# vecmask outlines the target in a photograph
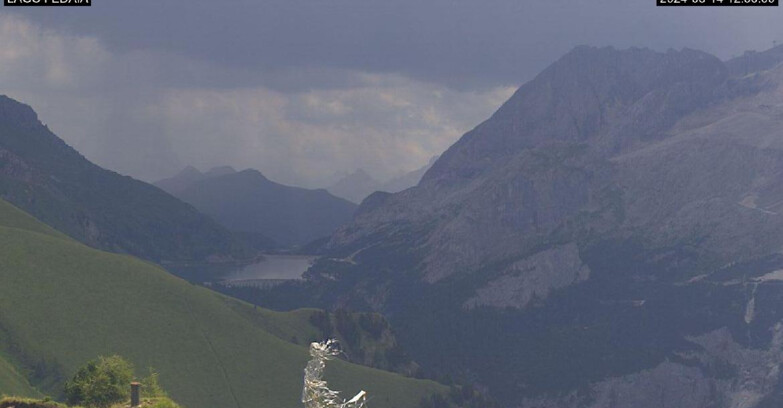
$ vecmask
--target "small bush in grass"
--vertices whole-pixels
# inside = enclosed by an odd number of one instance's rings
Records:
[[[133,365],[117,355],[109,357],[101,357],[97,360],[91,361],[77,371],[72,380],[68,381],[65,386],[66,401],[71,405],[83,405],[88,407],[107,408],[114,404],[128,400],[130,396],[129,384],[133,379]]]
[[[141,393],[143,398],[153,398],[166,397],[167,395],[165,391],[162,388],[159,383],[159,375],[154,369],[150,367],[148,376],[141,380]]]

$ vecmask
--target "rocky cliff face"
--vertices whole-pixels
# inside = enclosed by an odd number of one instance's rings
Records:
[[[425,260],[422,266],[425,280],[433,282],[455,273],[481,270],[490,262],[532,255],[542,241],[572,240],[580,228],[616,228],[623,194],[619,166],[612,158],[668,138],[668,131],[677,120],[693,112],[716,104],[732,91],[727,83],[728,73],[722,62],[704,53],[689,50],[660,54],[646,50],[621,51],[580,47],[565,56],[523,87],[487,121],[477,127],[444,153],[426,175],[417,189],[393,196],[379,209],[364,213],[333,239],[333,247],[340,248],[362,240],[362,235],[410,224],[429,226]],[[551,235],[559,229],[560,237]]]
[[[364,201],[353,222],[332,235],[328,256],[309,271],[309,294],[320,294],[321,302],[386,311],[415,359],[437,371],[448,372],[487,386],[507,406],[613,407],[618,406],[741,407],[764,406],[780,399],[778,330],[783,310],[773,301],[783,295],[777,280],[760,278],[783,267],[783,218],[780,214],[783,191],[783,68],[779,64],[739,76],[714,56],[691,50],[662,52],[581,47],[570,52],[516,92],[491,118],[466,134],[440,157],[417,187],[395,194],[375,194]]]

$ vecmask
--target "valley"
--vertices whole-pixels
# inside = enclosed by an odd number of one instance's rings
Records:
[[[0,14],[0,33],[16,41],[0,44],[0,120],[0,407],[19,408],[774,408],[783,406],[783,59],[783,16],[773,7],[659,8],[655,5],[531,2],[472,3],[242,2],[219,8],[200,2],[140,0],[97,4],[48,14],[16,7]]]

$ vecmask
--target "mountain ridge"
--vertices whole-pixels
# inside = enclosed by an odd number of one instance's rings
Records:
[[[396,194],[373,194],[357,211],[354,220],[333,234],[323,257],[307,272],[308,283],[277,289],[325,307],[345,306],[386,312],[414,359],[435,370],[474,379],[509,406],[529,407],[546,406],[606,408],[613,406],[658,407],[654,401],[687,401],[683,407],[706,408],[709,401],[730,401],[751,394],[754,407],[783,396],[777,375],[765,369],[781,363],[775,328],[781,312],[774,302],[781,295],[774,282],[763,277],[782,267],[783,220],[778,213],[783,191],[777,182],[783,175],[783,66],[736,78],[717,57],[694,50],[656,52],[648,50],[577,47],[520,88],[495,114],[452,145],[424,176],[418,186]],[[689,380],[706,391],[691,399],[675,384]],[[736,353],[762,353],[745,362],[713,345],[724,341]],[[284,307],[292,302],[270,296],[259,303]],[[724,378],[716,365],[749,375]],[[750,295],[744,283],[750,279],[761,295]]]
[[[280,184],[270,180],[257,170],[251,169],[236,171],[229,167],[214,168],[206,173],[194,173],[186,168],[180,175],[155,183],[160,187],[168,190],[176,196],[212,217],[231,230],[243,233],[261,234],[285,246],[301,246],[320,238],[326,237],[342,224],[350,220],[356,205],[344,199],[336,197],[323,189],[312,190]]]
[[[137,255],[156,262],[184,262],[235,261],[252,258],[256,251],[213,221],[199,213],[192,207],[150,185],[102,168],[90,162],[41,123],[32,108],[2,95],[0,99],[0,196],[31,213],[53,227],[94,247]]]
[[[391,193],[396,193],[412,187],[418,184],[421,180],[424,173],[430,169],[439,156],[436,155],[431,158],[428,163],[421,167],[412,171],[407,172],[382,182],[375,180],[361,168],[345,176],[341,179],[326,189],[332,193],[355,203],[360,204],[375,191]]]

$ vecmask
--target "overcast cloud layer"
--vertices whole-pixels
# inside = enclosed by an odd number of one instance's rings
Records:
[[[325,186],[338,174],[363,168],[380,180],[419,167],[493,112],[520,85],[577,44],[646,47],[657,49],[696,47],[726,59],[745,50],[770,48],[775,40],[783,41],[783,12],[778,8],[656,8],[653,0],[573,0],[527,1],[395,0],[241,1],[220,2],[201,0],[94,0],[92,8],[0,8],[0,92],[32,105],[55,132],[98,164],[148,181],[164,177],[189,164],[204,169],[221,164],[257,168],[276,181],[309,186]]]

